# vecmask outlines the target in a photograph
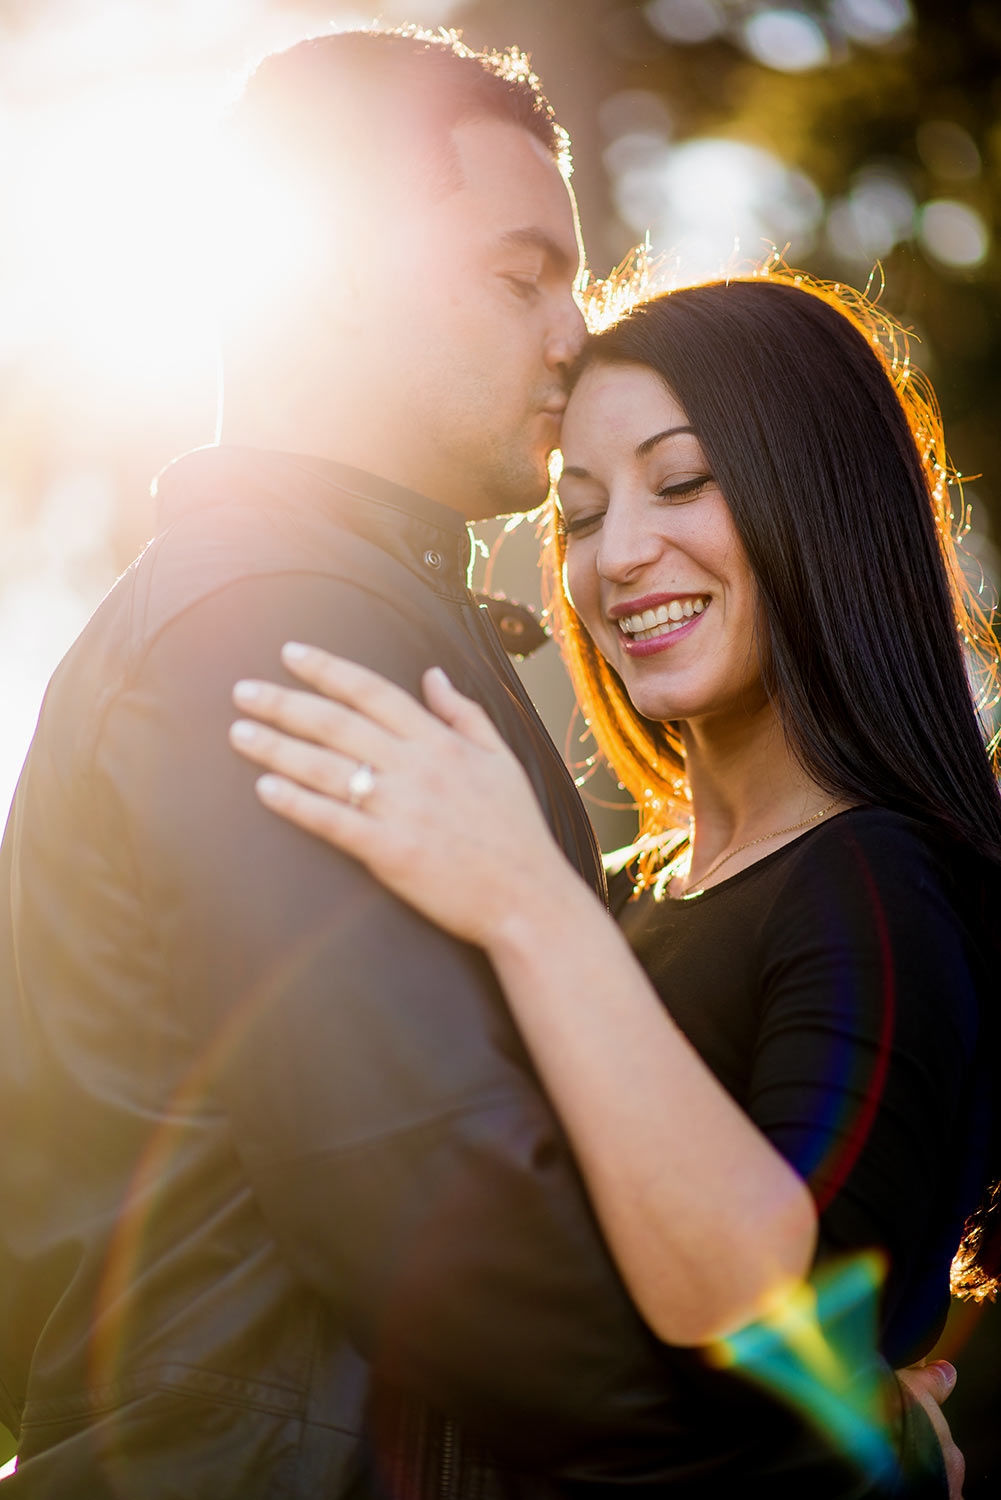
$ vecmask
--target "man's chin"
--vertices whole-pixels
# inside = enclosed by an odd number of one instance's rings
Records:
[[[545,501],[549,493],[550,481],[547,462],[543,461],[541,469],[524,468],[516,474],[509,473],[499,478],[484,497],[485,509],[480,519],[523,514],[538,509]]]

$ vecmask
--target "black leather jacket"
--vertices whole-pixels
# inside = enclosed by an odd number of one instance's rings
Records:
[[[227,747],[231,685],[241,676],[275,676],[284,639],[308,640],[364,661],[416,692],[423,669],[435,663],[484,704],[527,768],[556,836],[581,873],[600,887],[598,851],[572,785],[488,622],[467,591],[468,534],[453,512],[349,469],[286,455],[208,448],[177,462],[160,482],[164,529],[106,599],[53,678],[5,835],[0,1022],[0,1418],[20,1435],[20,1466],[8,1494],[57,1500],[279,1500],[602,1494],[704,1471],[705,1456],[686,1452],[686,1402],[700,1397],[697,1371],[648,1335],[614,1274],[564,1142],[480,952],[445,937],[383,891],[356,864],[262,810],[251,793],[252,772]],[[756,1440],[750,1426],[717,1461],[734,1478],[747,1471],[733,1455]]]

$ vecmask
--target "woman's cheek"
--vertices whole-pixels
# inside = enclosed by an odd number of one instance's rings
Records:
[[[593,553],[585,556],[581,542],[573,543],[573,551],[566,556],[563,569],[563,586],[568,599],[588,633],[595,639],[596,626],[600,625],[600,612],[598,580]]]

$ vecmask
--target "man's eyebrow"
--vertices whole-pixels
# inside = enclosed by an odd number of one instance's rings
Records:
[[[577,253],[571,258],[560,244],[544,231],[536,228],[526,227],[505,232],[500,238],[501,248],[528,248],[541,251],[558,274],[577,275]]]
[[[635,453],[638,458],[645,458],[662,441],[679,434],[687,434],[696,435],[694,429],[690,426],[685,425],[666,429],[646,439],[637,446]]]

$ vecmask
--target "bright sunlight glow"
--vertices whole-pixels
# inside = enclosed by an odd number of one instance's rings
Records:
[[[0,191],[5,223],[0,249],[0,651],[5,712],[0,747],[0,811],[5,811],[35,722],[46,679],[121,567],[153,529],[144,494],[154,469],[181,448],[212,440],[218,262],[212,248],[222,205],[216,139],[220,113],[258,57],[308,35],[376,21],[370,8],[332,0],[325,6],[257,0],[176,0],[169,6],[137,6],[121,0],[59,0],[57,4],[20,9],[17,24],[0,21]],[[225,251],[229,291],[253,263],[255,293],[268,283],[260,268],[285,260],[297,232],[291,210],[254,227],[251,257],[236,238]],[[52,527],[51,517],[69,494],[79,513]],[[403,20],[403,0],[382,6],[383,22]],[[447,21],[455,0],[439,0],[434,23]],[[151,428],[161,435],[152,461],[146,453]],[[72,488],[80,473],[93,475],[93,484]]]

